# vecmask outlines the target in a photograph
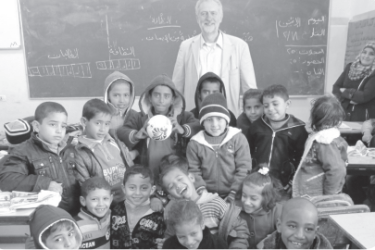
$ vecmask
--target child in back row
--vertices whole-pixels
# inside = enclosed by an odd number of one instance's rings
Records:
[[[251,124],[255,122],[257,120],[262,117],[263,113],[262,95],[262,91],[258,89],[248,89],[243,95],[243,112],[237,119],[237,127],[242,130],[242,133],[246,136],[248,135],[250,128]]]
[[[63,106],[54,102],[44,102],[37,107],[35,111],[35,119],[33,122],[34,132],[30,139],[15,147],[9,152],[9,156],[5,161],[0,173],[0,189],[3,191],[14,191],[38,192],[41,190],[48,190],[57,192],[62,195],[62,200],[58,206],[73,214],[78,213],[79,205],[78,198],[79,186],[74,176],[75,163],[74,154],[69,154],[67,145],[63,140],[66,132],[67,122],[67,112]]]
[[[169,195],[172,200],[166,205],[164,212],[164,217],[167,224],[167,230],[164,237],[168,238],[176,234],[174,229],[168,222],[171,217],[170,210],[173,205],[180,200],[190,200],[196,203],[201,211],[203,216],[203,225],[213,234],[217,234],[228,243],[229,248],[239,248],[246,249],[248,245],[247,239],[249,235],[246,223],[239,215],[241,210],[241,208],[232,203],[228,204],[216,194],[205,191],[198,195],[195,185],[195,176],[188,172],[188,165],[186,160],[181,157],[171,155],[165,158],[164,158],[161,166],[160,183],[163,188]]]
[[[230,120],[230,116],[225,97],[219,93],[215,93],[208,96],[203,100],[199,114],[200,124],[205,128],[192,138],[187,148],[187,157],[189,164],[189,171],[196,176],[198,190],[206,188],[209,192],[218,193],[220,197],[228,201],[234,201],[235,195],[247,173],[251,171],[251,159],[249,145],[245,137],[239,129],[228,126]]]
[[[113,199],[113,195],[111,195],[111,187],[105,179],[100,177],[93,177],[83,182],[81,189],[80,204],[81,202],[81,210],[75,218],[83,236],[83,241],[80,248],[87,249],[110,249],[110,215],[111,213],[110,206]]]
[[[104,102],[98,99],[93,99],[86,102],[83,108],[81,122],[84,127],[84,135],[77,138],[79,143],[70,151],[76,156],[76,166],[75,171],[77,180],[82,184],[86,180],[92,177],[97,176],[105,178],[111,186],[114,197],[114,203],[116,204],[124,199],[124,194],[121,187],[123,179],[126,169],[133,165],[132,156],[126,146],[120,141],[111,137],[109,131],[111,125],[112,111]]]
[[[291,102],[287,91],[285,87],[281,85],[272,85],[263,91],[262,101],[264,108],[264,115],[252,124],[248,137],[250,144],[251,153],[253,160],[256,164],[264,163],[268,163],[270,170],[270,174],[281,182],[281,186],[276,188],[283,189],[289,189],[295,170],[299,163],[302,156],[305,142],[308,135],[305,128],[305,123],[286,112],[289,107]]]
[[[169,214],[169,218],[168,222],[169,226],[174,228],[176,235],[166,240],[163,245],[163,249],[227,249],[228,247],[227,243],[221,238],[216,235],[212,235],[207,227],[205,227],[201,210],[199,208],[195,202],[190,200],[179,200],[170,207]]]
[[[345,182],[346,171],[346,167],[348,159],[347,154],[347,150],[348,144],[340,135],[338,127],[345,117],[345,112],[339,102],[335,97],[324,96],[315,100],[312,108],[310,117],[312,132],[309,136],[305,144],[305,148],[304,153],[295,174],[292,187],[293,191],[293,197],[305,196],[310,197],[325,195],[332,195],[341,193]]]
[[[214,93],[219,93],[223,94],[226,99],[226,95],[225,86],[222,80],[219,76],[212,72],[207,72],[199,78],[195,94],[195,103],[196,107],[190,111],[194,116],[197,119],[199,119],[199,112],[202,106],[202,102],[206,96],[207,96]],[[234,127],[236,127],[237,124],[235,115],[228,109],[228,110],[230,114],[230,119],[229,126]]]
[[[140,165],[135,165],[126,171],[123,181],[123,190],[125,194],[125,200],[119,203],[112,209],[111,218],[111,249],[137,248],[146,249],[156,249],[160,240],[161,242],[164,237],[165,226],[162,212],[156,212],[151,209],[150,202],[150,195],[154,193],[156,187],[154,185],[154,180],[151,169]]]

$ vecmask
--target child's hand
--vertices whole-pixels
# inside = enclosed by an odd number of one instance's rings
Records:
[[[143,127],[134,135],[135,139],[139,140],[146,139],[148,137],[147,130],[147,129],[149,118],[144,122],[144,123]]]
[[[364,133],[362,138],[362,142],[363,141],[367,143],[367,145],[369,145],[372,138],[372,135],[368,133]]]
[[[171,122],[173,127],[173,131],[177,131],[178,134],[184,134],[185,132],[184,130],[178,122],[176,118],[175,117],[171,117],[169,118]]]
[[[131,150],[133,151],[129,151],[130,156],[131,160],[134,160],[139,154],[140,153],[136,150]]]
[[[63,192],[62,183],[58,183],[54,181],[51,181],[49,185],[48,190],[51,191],[59,193],[61,196]]]
[[[150,205],[152,210],[158,212],[162,210],[163,209],[163,205],[162,201],[158,198],[157,197],[153,197],[152,199],[151,197]]]
[[[235,199],[235,195],[232,193],[230,193],[224,200],[226,201],[224,202],[230,203],[234,201]]]
[[[117,185],[113,186],[112,190],[113,196],[113,200],[116,201],[120,201],[124,199],[124,194],[122,188],[122,186],[120,185]]]
[[[157,249],[162,249],[165,239],[159,238],[156,239]]]

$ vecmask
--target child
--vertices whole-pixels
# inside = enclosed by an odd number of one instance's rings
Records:
[[[246,221],[250,232],[250,236],[248,239],[250,249],[254,249],[258,243],[268,235],[275,231],[276,227],[276,223],[281,213],[281,204],[276,203],[278,196],[274,188],[271,178],[268,173],[269,169],[266,167],[262,167],[257,171],[247,176],[242,183],[242,187],[237,195],[237,197],[241,199],[242,209],[240,216]]]
[[[202,213],[204,226],[209,229],[212,234],[217,234],[228,242],[230,248],[247,248],[248,244],[247,239],[249,235],[248,229],[245,221],[239,217],[241,208],[235,205],[234,203],[228,204],[216,194],[206,192],[202,192],[199,196],[194,186],[195,182],[194,174],[188,173],[188,165],[186,160],[180,157],[171,154],[168,158],[165,158],[161,167],[160,182],[162,186],[167,192],[172,199],[165,208],[164,217],[167,222],[171,216],[169,212],[171,207],[175,203],[179,200],[190,200],[195,202],[198,206]],[[167,230],[164,236],[167,238],[175,235],[175,229],[167,224]]]
[[[313,133],[310,134],[305,144],[305,150],[299,165],[294,176],[292,188],[293,192],[293,197],[305,196],[310,197],[324,195],[331,195],[341,193],[343,187],[345,182],[346,171],[346,167],[348,159],[347,154],[348,143],[340,136],[340,132],[337,128],[345,117],[345,113],[341,105],[335,97],[324,96],[319,98],[315,101],[311,110],[310,120]]]
[[[39,205],[35,210],[31,217],[30,224],[30,232],[33,238],[36,249],[78,249],[81,245],[82,240],[82,236],[79,228],[76,223],[73,219],[70,214],[63,210],[59,208],[48,205]]]
[[[227,249],[228,247],[226,242],[221,238],[216,235],[212,235],[209,229],[205,227],[203,220],[201,211],[195,202],[190,200],[182,200],[175,203],[170,207],[169,214],[169,218],[168,222],[169,226],[174,228],[176,235],[169,238],[164,242],[163,249]]]
[[[246,136],[247,136],[250,128],[250,125],[260,118],[263,114],[262,93],[262,91],[258,89],[248,89],[243,95],[243,111],[241,115],[237,118],[237,127],[242,130],[242,133]]]
[[[111,122],[111,136],[114,137],[116,133],[115,134],[115,130],[123,125],[125,121],[129,119],[129,117],[133,116],[138,113],[132,109],[133,104],[135,99],[134,84],[130,78],[124,74],[118,71],[115,71],[108,76],[105,80],[104,90],[105,88],[104,97],[104,102],[114,110]]]
[[[220,197],[233,201],[238,188],[248,172],[251,171],[251,159],[249,145],[245,137],[239,129],[228,126],[230,119],[225,97],[219,93],[215,93],[208,96],[203,100],[199,115],[200,121],[204,129],[196,135],[192,137],[187,149],[187,157],[189,164],[189,171],[196,176],[198,190],[206,188],[209,192],[218,193]]]
[[[33,126],[36,133],[32,134],[30,139],[15,147],[10,151],[9,156],[5,162],[0,173],[0,189],[3,191],[10,191],[15,190],[19,191],[36,192],[44,190],[56,191],[62,195],[62,200],[58,206],[73,214],[78,212],[78,187],[74,174],[75,162],[74,155],[67,152],[66,144],[63,140],[65,135],[67,123],[67,112],[63,106],[54,102],[44,102],[38,106],[35,112],[35,119]]]
[[[226,93],[224,84],[222,80],[219,76],[212,72],[208,72],[203,75],[202,75],[198,81],[198,82],[195,94],[195,103],[196,107],[190,111],[194,116],[197,119],[199,119],[199,110],[200,110],[203,99],[207,96],[214,93],[222,93],[226,99]],[[233,113],[229,110],[228,110],[230,114],[230,121],[229,126],[234,127],[237,125],[236,118]]]
[[[113,197],[111,194],[111,187],[105,179],[100,177],[93,177],[83,182],[81,189],[80,204],[81,202],[81,210],[75,218],[83,236],[83,241],[80,248],[91,249],[103,248],[108,249],[110,248],[110,216],[111,212],[110,207]]]
[[[299,197],[301,198],[293,198],[286,202],[282,209],[281,217],[278,219],[277,226],[277,230],[258,244],[257,248],[260,249],[332,249],[330,242],[325,237],[325,236],[317,232],[318,228],[318,213],[316,208],[309,200]]]
[[[121,187],[124,174],[127,168],[133,165],[133,158],[126,146],[120,141],[111,137],[109,133],[112,115],[111,109],[102,101],[98,99],[91,99],[85,103],[83,108],[81,122],[84,126],[84,136],[78,137],[78,143],[73,150],[73,151],[76,156],[76,177],[80,184],[91,177],[97,176],[105,178],[112,188],[114,195],[114,204],[124,200],[124,194]]]
[[[132,150],[136,145],[140,152],[140,162],[151,169],[155,178],[159,175],[159,164],[161,159],[166,155],[173,153],[185,154],[186,144],[186,139],[198,132],[200,127],[198,122],[190,112],[184,111],[185,107],[185,101],[182,95],[176,89],[174,84],[170,78],[165,75],[160,75],[153,79],[151,83],[140,97],[139,104],[141,111],[138,115],[128,119],[123,126],[118,129],[117,134],[119,139],[123,141]],[[171,120],[173,127],[173,131],[170,137],[163,141],[150,140],[146,131],[148,123],[148,119],[155,115],[162,115],[166,116]]]
[[[158,240],[164,238],[165,227],[162,212],[156,212],[151,209],[150,204],[150,195],[155,191],[154,180],[150,169],[139,165],[135,165],[126,171],[123,182],[123,188],[125,195],[125,200],[116,205],[112,211],[111,218],[111,249],[136,248],[141,248],[145,249],[156,248]]]
[[[375,130],[374,132],[375,124],[375,119],[371,119],[364,122],[363,121],[362,127],[362,131],[363,135],[362,140],[370,147],[375,147],[375,140],[373,134],[374,136]]]
[[[248,137],[250,144],[251,154],[253,158],[253,162],[257,164],[262,163],[267,163],[270,167],[270,174],[281,182],[282,186],[277,188],[288,190],[290,186],[289,182],[291,181],[294,174],[295,169],[298,165],[302,156],[305,142],[307,137],[307,133],[305,129],[305,123],[286,112],[291,102],[289,96],[285,87],[281,85],[272,85],[264,90],[262,100],[264,108],[264,115],[252,124]]]

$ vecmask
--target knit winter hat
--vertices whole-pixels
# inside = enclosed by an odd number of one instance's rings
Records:
[[[28,118],[13,120],[15,121],[8,122],[4,124],[5,131],[8,142],[12,144],[17,144],[21,143],[26,140],[29,139],[33,131],[33,130],[30,124],[34,119],[34,117],[26,117]]]
[[[200,111],[199,112],[199,116],[200,124],[203,124],[204,120],[210,117],[214,117],[214,116],[223,118],[227,121],[228,125],[230,121],[230,114],[228,109],[227,108],[227,102],[223,94],[219,93],[214,93],[210,95],[209,95],[203,100]]]

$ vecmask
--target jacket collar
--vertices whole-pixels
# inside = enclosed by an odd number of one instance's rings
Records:
[[[82,215],[91,220],[95,221],[99,224],[105,223],[106,219],[107,220],[111,213],[111,211],[109,208],[106,214],[101,218],[99,218],[90,213],[87,209],[83,208],[82,207],[80,211],[81,215]]]
[[[100,142],[96,141],[92,139],[86,138],[88,137],[82,136],[78,137],[78,141],[80,142],[77,147],[79,148],[83,146],[84,146],[90,149],[90,150],[97,146],[99,144],[101,144],[105,141],[109,141],[111,143],[116,143],[114,139],[108,134],[107,134],[104,139]]]
[[[31,137],[31,140],[40,147],[44,149],[46,151],[51,152],[58,155],[58,154],[50,149],[47,143],[43,141],[38,137],[37,133],[33,133]],[[62,141],[61,141],[58,147],[58,151],[59,153],[65,149],[67,145],[67,144],[64,140]]]
[[[220,147],[226,143],[233,138],[236,134],[241,133],[241,130],[237,128],[232,127],[228,127],[228,131],[226,136],[219,146]],[[195,141],[212,149],[214,148],[205,140],[204,135],[205,130],[201,130],[201,131],[191,138],[191,140]]]
[[[285,124],[280,128],[276,130],[273,129],[268,118],[264,115],[261,118],[263,122],[264,123],[269,127],[275,132],[276,132],[292,128],[294,127],[305,126],[305,123],[300,120],[296,118],[292,115],[288,114],[286,114],[287,116],[287,120]]]

